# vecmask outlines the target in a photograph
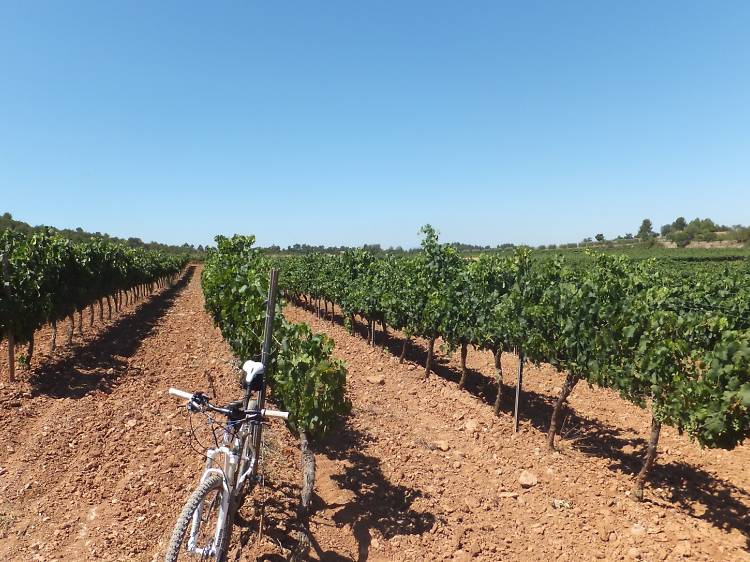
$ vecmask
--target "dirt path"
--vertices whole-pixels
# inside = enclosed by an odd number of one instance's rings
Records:
[[[0,560],[159,560],[177,514],[200,473],[202,460],[188,445],[186,416],[177,401],[165,395],[168,386],[212,390],[224,401],[238,397],[238,385],[229,350],[205,313],[197,274],[126,313],[94,334],[89,334],[83,344],[36,368],[30,380],[0,389],[0,521]],[[289,460],[280,457],[285,467],[293,464],[293,450],[288,450]]]
[[[655,481],[662,488],[648,490],[649,502],[637,505],[625,496],[632,478],[629,448],[638,447],[649,420],[638,410],[603,391],[577,388],[572,399],[574,413],[566,421],[567,437],[559,454],[546,454],[542,430],[559,375],[543,370],[529,370],[524,421],[520,434],[512,435],[507,410],[499,420],[491,414],[492,386],[481,374],[493,372],[485,354],[472,353],[470,393],[456,389],[456,357],[444,359],[435,376],[425,383],[415,361],[400,365],[393,356],[300,309],[289,307],[285,315],[330,333],[337,341],[336,353],[350,364],[349,393],[355,409],[340,431],[315,447],[318,470],[312,558],[326,561],[447,560],[573,560],[639,558],[646,560],[746,560],[748,528],[748,448],[728,453],[702,452],[668,431]],[[0,558],[4,560],[160,560],[180,505],[195,485],[203,459],[189,447],[188,421],[178,402],[165,395],[168,386],[208,390],[225,401],[239,394],[230,351],[204,311],[199,279],[195,275],[86,336],[76,350],[35,365],[31,377],[17,385],[0,387]],[[269,431],[266,486],[255,490],[266,506],[262,517],[264,533],[258,540],[258,516],[251,498],[242,509],[230,561],[284,560],[293,544],[291,526],[298,488],[299,452],[289,433],[276,423]],[[536,476],[537,484],[525,490],[517,481],[524,468]],[[504,359],[507,372],[514,368],[514,358]],[[419,346],[410,359],[422,361]]]
[[[573,412],[567,419],[560,453],[546,453],[544,431],[561,376],[546,368],[527,370],[521,431],[515,436],[511,430],[511,396],[507,396],[502,417],[493,417],[494,385],[482,373],[493,373],[491,355],[477,352],[470,354],[471,381],[467,392],[457,389],[459,370],[457,355],[442,358],[435,374],[426,382],[422,381],[424,348],[418,345],[405,365],[397,363],[400,340],[392,339],[390,352],[368,347],[364,340],[308,312],[290,308],[284,315],[329,333],[336,341],[336,353],[350,364],[349,393],[355,407],[344,432],[331,439],[331,447],[321,447],[318,457],[320,509],[314,530],[321,543],[327,543],[320,558],[327,560],[547,560],[634,559],[657,560],[748,560],[750,494],[747,468],[750,458],[747,446],[731,452],[703,452],[668,429],[662,443],[662,453],[646,503],[638,504],[626,497],[639,461],[631,454],[642,447],[649,416],[606,391],[579,386],[572,397]],[[534,474],[538,483],[528,489],[521,486],[518,479],[524,469]],[[509,356],[502,362],[506,374],[516,370],[516,358]]]

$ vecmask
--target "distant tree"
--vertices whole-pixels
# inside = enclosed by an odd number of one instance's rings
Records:
[[[687,233],[681,230],[671,232],[669,237],[677,246],[681,248],[685,247],[689,244],[691,240],[691,236]]]
[[[643,220],[641,225],[638,231],[637,237],[643,240],[646,240],[656,235],[653,230],[653,225],[650,219],[647,218]]]
[[[627,240],[632,240],[634,237],[632,233],[626,233],[624,237]]]
[[[661,235],[667,237],[665,236],[669,235],[672,230],[672,225],[670,224],[664,224],[666,225],[662,225],[660,231]]]
[[[671,231],[681,231],[685,229],[687,225],[687,220],[683,217],[679,217],[672,223],[671,227]]]
[[[604,235],[601,233],[597,233],[599,234],[596,234],[595,238],[597,242],[603,242],[605,239]]]

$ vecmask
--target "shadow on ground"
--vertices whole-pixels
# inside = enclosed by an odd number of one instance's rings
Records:
[[[194,268],[190,267],[179,281],[171,287],[141,303],[136,310],[117,319],[98,333],[95,338],[73,349],[62,358],[52,359],[39,366],[31,375],[29,380],[33,395],[45,395],[57,398],[81,398],[94,391],[102,391],[109,392],[116,383],[118,377],[128,369],[127,359],[135,354],[144,339],[148,337],[159,320],[173,304],[176,297],[185,287],[194,273]]]
[[[326,439],[316,444],[315,453],[333,460],[346,460],[346,466],[341,473],[332,475],[331,479],[342,489],[350,491],[353,496],[351,500],[340,504],[327,504],[319,495],[314,494],[311,516],[314,521],[316,512],[331,510],[335,512],[332,518],[335,526],[351,528],[357,544],[357,562],[368,560],[372,537],[369,530],[376,530],[387,539],[398,535],[421,534],[432,528],[435,521],[434,515],[411,510],[412,502],[421,496],[421,492],[408,487],[391,483],[381,470],[380,459],[364,453],[366,445],[374,440],[370,437],[347,424],[343,424]],[[272,541],[290,551],[298,550],[300,530],[309,528],[299,511],[299,487],[287,484],[267,483],[262,506],[263,534]],[[239,545],[229,559],[235,561],[240,559],[243,548],[257,537],[261,516],[252,499],[248,496],[240,511],[242,515],[235,518],[235,530],[238,534]],[[306,532],[311,547],[319,560],[326,562],[352,562],[353,559],[334,550],[324,550],[312,533]],[[257,557],[257,562],[280,562],[287,559],[274,554]],[[300,560],[309,559],[303,555]]]
[[[265,489],[255,488],[250,496],[246,497],[240,510],[234,521],[234,530],[238,539],[238,544],[234,546],[228,557],[230,561],[236,562],[240,560],[244,548],[253,540],[257,540],[260,531],[273,542],[292,552],[296,547],[296,538],[292,528],[296,523],[296,509],[299,503],[300,488],[286,483],[266,482]],[[267,554],[257,557],[256,562],[286,562],[287,558],[277,554]]]
[[[649,476],[651,487],[668,490],[670,502],[678,509],[696,518],[706,520],[716,527],[726,531],[736,529],[745,536],[746,548],[750,548],[750,493],[703,469],[682,461],[659,462],[659,458]],[[621,430],[597,419],[585,417],[568,407],[564,415],[561,435],[572,441],[573,447],[585,453],[610,460],[609,469],[635,475],[640,469],[647,442],[642,438],[625,435]],[[534,391],[524,390],[521,399],[521,417],[539,431],[547,432],[555,398]],[[494,405],[497,393],[496,379],[470,368],[465,390],[490,405]],[[436,352],[433,371],[435,375],[456,383],[460,381],[460,372],[451,368],[446,357]],[[413,339],[407,347],[406,360],[421,365],[425,365],[427,354],[426,347]],[[376,331],[376,342],[395,356],[400,356],[403,340],[393,334],[386,336],[384,346],[382,331]],[[501,410],[509,415],[513,413],[515,391],[504,385]],[[366,339],[367,325],[355,321],[354,332]],[[334,314],[334,322],[343,326],[343,316]],[[638,454],[624,453],[625,446],[639,450]],[[314,307],[306,306],[307,311],[315,313]],[[506,381],[511,377],[505,372]]]
[[[352,529],[358,548],[357,562],[367,561],[372,538],[369,530],[376,530],[387,539],[400,535],[421,535],[433,527],[436,518],[433,514],[415,511],[411,507],[414,501],[422,495],[420,491],[402,485],[391,483],[380,468],[381,459],[366,454],[366,446],[374,442],[373,438],[347,424],[318,446],[315,453],[324,455],[333,460],[346,460],[343,472],[330,476],[341,488],[349,491],[354,495],[352,500],[342,504],[326,505],[320,497],[316,497],[317,507],[336,510],[332,520],[339,526],[348,526]],[[317,544],[312,544],[321,560],[348,560],[335,552],[323,552]]]

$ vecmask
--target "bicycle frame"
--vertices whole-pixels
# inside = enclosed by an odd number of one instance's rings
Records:
[[[240,427],[233,429],[231,421],[229,426],[225,428],[222,446],[208,449],[206,453],[206,463],[200,480],[201,484],[212,474],[218,474],[222,477],[223,489],[222,501],[217,516],[216,529],[212,546],[203,548],[196,546],[197,538],[200,531],[203,506],[202,503],[193,515],[190,532],[188,536],[187,549],[190,553],[203,556],[211,556],[215,555],[214,545],[218,544],[221,533],[224,529],[229,515],[231,500],[237,496],[251,472],[253,466],[257,466],[255,449],[251,449],[251,458],[248,459],[250,468],[238,477],[238,470],[245,441],[251,437],[251,429],[256,422],[241,422]],[[223,462],[221,467],[217,466],[217,459],[218,455],[223,455]]]

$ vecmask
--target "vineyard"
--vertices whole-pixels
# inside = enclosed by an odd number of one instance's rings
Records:
[[[523,363],[550,364],[565,378],[549,421],[548,446],[552,449],[567,398],[580,381],[617,391],[623,398],[651,411],[652,421],[647,453],[633,490],[634,497],[642,500],[644,483],[655,460],[662,424],[671,425],[704,447],[733,449],[750,434],[750,270],[746,261],[734,267],[713,263],[700,267],[666,268],[654,260],[632,260],[619,256],[595,254],[570,266],[561,259],[533,260],[529,250],[519,250],[509,257],[483,255],[474,260],[464,260],[451,245],[440,244],[433,228],[423,228],[422,252],[413,257],[377,257],[361,249],[338,255],[313,254],[281,260],[283,286],[292,301],[314,307],[319,317],[333,315],[335,305],[340,308],[353,334],[357,316],[365,323],[367,341],[374,346],[378,338],[385,342],[388,326],[404,333],[401,355],[402,361],[412,336],[420,336],[429,341],[423,376],[429,377],[438,338],[448,350],[461,349],[462,375],[459,386],[466,385],[468,347],[491,351],[495,357],[497,392],[494,411],[498,414],[505,390],[504,375],[500,367],[503,353],[514,351]]]
[[[78,313],[78,331],[83,332],[83,311],[88,308],[90,325],[94,323],[94,305],[99,304],[99,320],[104,320],[104,304],[106,300],[108,320],[112,318],[112,308],[118,311],[122,306],[151,293],[154,289],[172,283],[187,263],[187,259],[155,251],[135,250],[123,245],[100,240],[76,243],[48,232],[35,233],[28,236],[11,230],[0,231],[1,288],[0,293],[0,341],[7,340],[10,382],[14,380],[16,363],[15,350],[18,345],[27,344],[27,353],[18,359],[28,366],[34,356],[34,332],[46,324],[51,324],[50,352],[57,347],[57,323],[68,318],[67,344],[71,342]]]
[[[398,2],[0,2],[2,77],[0,101],[0,562],[750,562],[750,32],[750,2]]]
[[[0,384],[0,425],[6,453],[0,460],[0,555],[14,559],[161,559],[180,503],[193,488],[204,458],[192,453],[194,430],[164,391],[175,384],[230,400],[237,397],[236,359],[260,358],[269,270],[278,269],[283,300],[277,305],[269,380],[272,404],[291,413],[287,428],[272,431],[261,532],[242,521],[259,521],[251,501],[243,508],[231,560],[288,559],[303,546],[311,560],[444,560],[742,559],[748,548],[747,436],[750,432],[750,271],[746,260],[679,262],[633,258],[593,252],[570,259],[540,256],[526,249],[466,258],[425,226],[421,252],[396,256],[359,250],[288,257],[269,257],[250,236],[216,237],[216,246],[176,284],[186,260],[103,241],[72,243],[50,233],[2,234],[3,282],[0,322],[11,359],[27,367],[13,384]],[[111,310],[120,313],[107,330],[100,321],[97,335],[54,355],[33,355],[33,335],[43,329],[53,347],[58,323],[66,322],[68,338]]]

